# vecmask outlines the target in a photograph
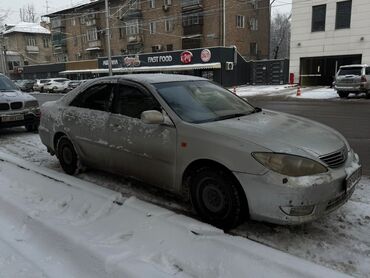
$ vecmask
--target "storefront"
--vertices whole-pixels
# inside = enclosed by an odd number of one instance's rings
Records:
[[[216,47],[212,48],[202,48],[178,51],[160,52],[144,54],[115,56],[112,57],[112,62],[113,74],[142,73],[171,73],[191,75],[207,78],[228,87],[236,85],[246,84],[248,81],[247,62],[243,59],[234,47]],[[88,73],[94,76],[103,76],[108,74],[108,60],[106,57],[98,58],[98,69],[83,69],[67,70],[60,73],[69,77],[80,74]]]

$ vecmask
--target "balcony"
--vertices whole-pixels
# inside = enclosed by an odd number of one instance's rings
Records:
[[[59,46],[53,46],[53,54],[56,55],[65,54],[67,51],[66,47],[61,45],[57,45]]]
[[[201,0],[182,0],[181,2],[181,6],[183,11],[194,10],[199,10],[203,9],[203,1]]]
[[[130,9],[126,10],[121,10],[119,15],[119,19],[122,20],[126,20],[142,18],[143,16],[142,11],[139,9]]]
[[[183,32],[184,36],[192,35],[203,34],[203,25],[199,24],[198,25],[194,25],[186,26],[183,27]]]
[[[26,52],[28,53],[35,54],[39,53],[39,48],[40,47],[36,46],[27,45],[26,48]]]
[[[94,41],[89,41],[88,44],[88,48],[100,48],[102,45],[101,40],[96,40]]]
[[[127,36],[127,43],[129,44],[133,44],[142,43],[143,41],[143,40],[142,36],[138,35],[131,35]]]

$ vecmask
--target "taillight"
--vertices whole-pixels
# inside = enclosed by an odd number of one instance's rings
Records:
[[[361,76],[361,82],[367,82],[367,80],[366,76]]]

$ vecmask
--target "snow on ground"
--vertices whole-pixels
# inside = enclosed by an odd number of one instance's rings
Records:
[[[249,238],[285,252],[357,277],[370,277],[370,238],[369,234],[370,228],[370,177],[363,177],[349,202],[338,210],[319,220],[305,225],[291,227],[274,225],[252,221],[248,221],[230,233]],[[134,195],[138,198],[184,214],[192,216],[187,206],[177,199],[161,190],[146,186],[138,182],[97,171],[88,171],[77,176],[81,180],[89,181],[121,193],[122,197],[129,198]],[[22,128],[9,130],[0,130],[0,150],[29,161],[34,165],[50,170],[62,171],[56,158],[48,155],[37,134],[26,133]]]
[[[54,277],[173,277],[195,277],[224,278],[243,277],[247,274],[251,277],[347,277],[345,275],[249,240],[224,234],[221,230],[173,212],[139,200],[134,197],[124,198],[118,193],[47,168],[41,167],[0,152],[0,239],[0,263],[6,266],[0,270],[3,277]]]
[[[261,85],[259,86],[241,86],[235,88],[237,95],[241,97],[259,97],[263,96],[276,97],[276,96],[285,98],[304,99],[340,99],[337,93],[333,88],[325,87],[301,87],[301,96],[297,96],[297,86],[287,85]],[[350,94],[350,98],[356,96],[355,94]],[[231,88],[229,90],[233,91],[235,89]],[[363,94],[358,96],[364,96]]]

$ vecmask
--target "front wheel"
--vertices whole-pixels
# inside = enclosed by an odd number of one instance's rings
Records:
[[[339,91],[337,92],[341,99],[342,98],[347,98],[349,94],[349,92],[341,91]]]
[[[241,193],[238,189],[239,184],[237,182],[230,174],[221,169],[215,169],[208,167],[204,167],[196,172],[192,178],[190,191],[192,204],[197,213],[201,216],[204,221],[222,229],[228,230],[238,225],[243,219],[247,209],[244,203],[245,201]]]
[[[74,147],[72,143],[66,136],[63,136],[58,140],[57,145],[57,149],[56,151],[57,157],[62,167],[62,168],[67,174],[72,175],[76,174],[78,169],[78,157]]]
[[[39,124],[37,123],[32,123],[34,124],[29,124],[25,125],[26,130],[29,132],[36,132],[38,130]]]

